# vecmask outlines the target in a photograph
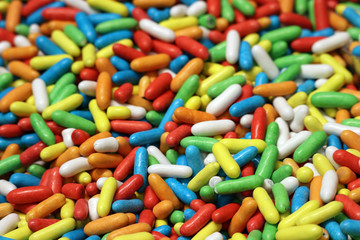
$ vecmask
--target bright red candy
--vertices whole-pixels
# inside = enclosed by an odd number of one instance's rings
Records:
[[[151,51],[152,47],[152,40],[150,36],[145,32],[141,30],[137,30],[133,35],[133,39],[136,44],[143,52],[147,52]]]
[[[222,32],[215,30],[211,30],[213,31],[210,31],[208,36],[209,40],[215,44],[221,43],[222,42],[226,40],[226,36]]]
[[[257,8],[256,8],[254,17],[257,18],[259,18],[274,15],[278,15],[280,12],[280,6],[278,2],[272,2],[265,4]]]
[[[24,118],[23,118],[19,120],[17,124],[21,129],[21,130],[26,132],[33,131],[32,124],[31,126],[30,118],[28,117]]]
[[[66,7],[62,7],[58,8],[48,8],[44,9],[41,13],[42,17],[47,20],[58,20],[69,21],[73,21],[75,20],[75,16],[80,10],[74,8]]]
[[[132,17],[138,21],[138,22],[143,19],[150,19],[147,14],[143,9],[136,7],[132,10]]]
[[[61,220],[55,219],[51,219],[39,218],[35,218],[28,221],[28,226],[30,230],[34,232],[38,231],[55,223]]]
[[[49,197],[53,194],[50,188],[46,186],[31,186],[27,187],[24,187],[12,190],[6,197],[8,202],[14,204],[25,204],[41,202]]]
[[[131,134],[137,132],[148,130],[152,129],[152,128],[151,124],[147,123],[148,122],[129,120],[114,120],[110,122],[112,130],[119,133]]]
[[[146,89],[144,95],[148,100],[153,100],[158,97],[163,93],[170,88],[170,84],[172,80],[172,76],[168,73],[166,72],[161,74],[152,82],[150,84]]]
[[[92,183],[87,184],[85,189],[87,194],[87,195],[92,196],[93,196],[99,193],[99,190],[96,184],[96,182],[92,182]]]
[[[263,107],[259,107],[255,110],[253,119],[251,125],[251,139],[259,139],[263,140],[265,139],[266,127],[267,127],[266,124],[267,119],[266,118],[266,112],[264,108]]]
[[[217,18],[220,17],[221,11],[221,4],[220,0],[208,0],[206,1],[207,3],[207,9],[208,13],[213,15],[213,16]]]
[[[131,198],[136,191],[142,186],[143,182],[143,178],[140,174],[136,174],[132,176],[121,185],[117,190],[114,197],[114,201],[118,200],[127,199]]]
[[[261,26],[258,21],[254,19],[251,19],[249,20],[229,26],[225,32],[225,36],[230,30],[236,30],[239,34],[241,37],[245,37],[247,35],[251,33],[256,33],[260,30]]]
[[[63,186],[61,189],[61,193],[62,193],[68,198],[72,199],[77,200],[84,197],[85,189],[83,185],[75,183],[68,183],[64,185]]]
[[[133,48],[126,46],[122,44],[117,43],[113,45],[113,50],[115,54],[116,55],[128,61],[131,61],[137,58],[143,57],[147,56],[144,53]]]
[[[170,132],[176,129],[178,126],[175,122],[171,121],[168,121],[164,126],[165,133],[166,132]]]
[[[290,45],[293,50],[299,52],[311,52],[312,46],[314,43],[320,40],[326,38],[321,36],[319,37],[307,37],[296,39],[290,43],[292,44]]]
[[[159,200],[154,191],[151,187],[152,186],[148,186],[145,188],[144,197],[144,204],[145,208],[152,209],[158,202],[159,204]]]
[[[208,49],[203,45],[197,41],[193,39],[186,36],[178,36],[180,37],[176,37],[175,42],[178,47],[183,50],[189,53],[194,56],[202,59],[205,60],[208,58],[209,54]]]
[[[52,168],[50,173],[49,174],[49,179],[47,184],[50,188],[54,194],[57,193],[61,193],[61,191],[63,183],[63,178],[60,174],[59,171],[59,167],[56,167]]]
[[[280,22],[284,24],[285,25],[296,25],[302,27],[300,28],[304,28],[312,30],[312,24],[310,20],[304,16],[294,13],[281,13],[279,17]]]
[[[74,218],[81,221],[86,219],[88,215],[89,210],[88,207],[88,201],[82,198],[76,201],[74,209]]]
[[[328,10],[327,1],[325,0],[315,0],[314,3],[314,8],[315,22],[316,30],[320,30],[331,27],[330,26],[330,24]]]
[[[89,68],[85,68],[81,70],[80,75],[80,79],[82,80],[86,80],[97,81],[97,80],[99,73],[97,70]]]
[[[152,43],[152,47],[155,52],[160,53],[164,53],[170,56],[171,59],[173,59],[181,55],[182,55],[182,53],[181,49],[177,46],[173,44],[167,43],[157,40],[153,40]]]
[[[333,158],[336,163],[342,166],[344,166],[348,167],[353,171],[358,174],[360,174],[360,169],[359,162],[360,158],[344,150],[336,150],[333,155]]]
[[[35,11],[43,6],[44,6],[53,2],[53,0],[38,0],[34,1],[29,1],[23,6],[21,10],[21,14],[26,17],[28,16]]]
[[[114,99],[120,103],[124,103],[128,101],[128,100],[132,95],[133,89],[133,85],[130,83],[123,83],[114,93]]]
[[[175,95],[171,90],[168,90],[158,97],[153,101],[152,106],[155,111],[162,112],[166,111],[166,110],[171,104]]]
[[[1,126],[0,127],[0,136],[5,138],[9,138],[21,136],[23,133],[20,126],[16,124],[5,124]]]
[[[217,223],[223,223],[230,220],[233,217],[240,207],[241,206],[237,203],[230,203],[218,209],[213,212],[211,217],[214,222]]]
[[[181,125],[169,133],[166,139],[166,142],[170,147],[174,147],[180,144],[180,141],[184,138],[191,135],[191,129],[192,125],[188,124],[183,124]]]
[[[150,225],[152,228],[155,222],[155,216],[152,210],[148,209],[143,210],[141,213],[140,212],[138,223],[146,223]]]
[[[356,220],[360,220],[360,206],[350,198],[348,196],[341,194],[339,194],[335,196],[335,201],[338,201],[343,203],[343,213],[344,213],[350,218]]]
[[[263,227],[265,223],[265,221],[264,217],[258,209],[255,214],[250,218],[247,224],[247,231],[250,232],[254,230],[261,230]]]
[[[137,150],[140,147],[136,147],[131,150],[131,151],[123,160],[114,171],[114,178],[117,180],[121,181],[127,177],[133,169],[134,168],[135,154]]]
[[[30,165],[32,163],[40,158],[40,153],[43,149],[47,147],[47,145],[41,141],[39,141],[39,142],[31,146],[25,150],[21,153],[20,154],[20,160],[23,165],[26,166]]]
[[[80,129],[77,129],[73,131],[71,136],[72,140],[75,145],[80,145],[90,137],[90,135],[86,132]]]

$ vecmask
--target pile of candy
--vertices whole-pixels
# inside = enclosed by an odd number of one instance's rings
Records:
[[[51,239],[90,240],[220,240],[225,239],[276,240],[360,239],[360,93],[359,89],[360,63],[360,3],[335,0],[136,0],[129,1],[86,0],[0,0],[0,239],[39,240]]]

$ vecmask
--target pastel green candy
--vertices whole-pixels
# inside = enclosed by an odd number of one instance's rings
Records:
[[[275,183],[272,188],[272,192],[274,196],[275,204],[276,209],[280,212],[278,213],[284,213],[289,210],[290,206],[290,203],[288,194],[286,189],[283,184],[279,183]]]
[[[49,146],[55,144],[56,142],[55,136],[54,134],[47,125],[46,123],[40,114],[36,113],[32,113],[30,116],[30,122],[34,131],[38,136],[45,144]]]
[[[213,15],[209,14],[205,14],[205,15],[200,16],[198,22],[199,20],[199,25],[204,27],[208,29],[214,29],[216,26],[216,19]]]
[[[148,162],[149,166],[153,165],[160,164],[160,163],[154,156],[150,155],[148,157]]]
[[[71,24],[69,24],[65,26],[64,31],[65,35],[71,39],[77,46],[82,47],[86,45],[87,44],[87,40],[85,35],[80,31],[80,29],[75,26]]]
[[[270,31],[264,34],[261,38],[261,40],[268,40],[274,43],[278,41],[286,41],[288,42],[293,40],[299,37],[301,33],[302,29],[298,26],[289,26],[287,27],[282,27],[275,30]]]
[[[221,2],[221,17],[225,18],[229,23],[231,23],[233,22],[235,18],[235,14],[233,9],[231,5],[228,0],[220,0]]]
[[[277,77],[276,78],[273,82],[276,83],[288,81],[294,81],[296,78],[301,72],[301,65],[299,64],[293,64],[288,67]]]
[[[177,158],[178,158],[178,154],[177,151],[176,151],[173,149],[169,149],[165,152],[167,153],[165,154],[167,159],[169,160],[171,164],[176,164]]]
[[[20,156],[21,155],[17,154],[8,157],[0,161],[0,176],[5,174],[9,172],[11,172],[22,167],[23,166],[20,160]]]
[[[342,125],[344,125],[356,127],[360,127],[360,119],[348,118],[350,119],[346,119],[341,122]]]
[[[313,94],[311,98],[311,102],[314,106],[322,108],[342,108],[349,109],[355,104],[358,102],[358,99],[353,95],[347,93],[335,92],[320,92]]]
[[[120,30],[126,30],[131,29],[137,26],[138,22],[133,18],[119,18],[121,19],[108,20],[110,21],[103,22],[97,25],[95,29],[97,33],[102,34],[104,34]]]
[[[356,40],[357,42],[358,38],[359,34],[360,36],[360,28],[355,27],[351,27],[346,30],[349,34],[352,40]]]
[[[308,17],[312,24],[313,28],[314,30],[316,25],[315,18],[314,4],[314,0],[309,0],[307,4],[308,13]]]
[[[225,60],[226,50],[226,41],[224,41],[216,45],[210,49],[209,50],[209,54],[211,62],[221,62]]]
[[[37,164],[31,164],[28,168],[27,170],[30,174],[39,178],[41,178],[45,171],[46,171],[46,167],[45,169],[44,167]]]
[[[263,231],[262,235],[262,239],[265,240],[275,240],[275,236],[277,231],[277,224],[271,224],[267,222],[265,222]]]
[[[246,82],[245,78],[241,75],[236,75],[231,77],[230,77],[213,85],[207,90],[207,95],[211,97],[211,98],[215,98],[220,95],[223,91],[231,85],[236,84],[240,84],[242,87]]]
[[[262,239],[262,235],[261,231],[257,230],[252,230],[249,234],[247,238],[245,239],[250,240],[260,240]]]
[[[50,93],[49,94],[49,99],[51,104],[53,104],[54,99],[61,93],[65,86],[66,86],[69,84],[74,84],[76,79],[75,75],[72,73],[66,73],[57,81],[54,87]]]
[[[293,155],[293,159],[298,163],[302,163],[306,161],[322,147],[326,142],[327,138],[327,134],[323,131],[318,131],[311,134],[308,139],[307,139],[297,148],[296,149]]]
[[[288,45],[286,41],[278,41],[274,43],[271,48],[270,55],[272,59],[275,59],[284,55],[285,55],[288,48]]]
[[[233,6],[241,12],[246,16],[253,16],[255,13],[255,8],[246,0],[234,0],[233,2]]]
[[[309,54],[303,53],[302,54],[290,55],[282,57],[279,58],[274,61],[275,65],[280,69],[287,67],[294,64],[301,64],[299,65],[305,64],[309,64],[313,62],[313,56]]]
[[[12,74],[7,72],[7,73],[0,74],[0,91],[2,91],[8,87],[11,83],[13,80],[13,76]]]
[[[20,35],[26,36],[27,37],[29,33],[29,26],[25,24],[18,24],[15,28],[15,32]]]
[[[71,128],[80,129],[90,134],[90,135],[94,135],[96,132],[96,127],[94,123],[93,122],[81,117],[74,114],[72,114],[68,112],[60,110],[57,110],[53,112],[51,116],[54,122],[62,126],[67,128]]]
[[[212,148],[214,144],[218,142],[218,140],[214,138],[209,137],[193,136],[188,136],[190,137],[186,137],[181,140],[180,145],[185,148],[190,145],[193,145],[199,148],[200,151],[211,152],[212,152]]]
[[[255,175],[261,176],[264,179],[269,179],[271,176],[274,170],[276,162],[278,158],[278,148],[274,145],[267,145],[267,146],[261,156],[261,158],[258,166],[255,172]]]
[[[293,170],[291,166],[289,165],[282,165],[281,167],[274,171],[271,178],[274,183],[278,183],[280,182],[287,177],[291,176]]]
[[[276,145],[279,135],[279,127],[278,125],[275,121],[268,124],[265,137],[265,141],[267,145]]]
[[[202,200],[206,202],[215,202],[215,201],[217,197],[214,191],[214,189],[207,185],[201,188],[199,193]]]
[[[258,175],[249,175],[251,176],[240,177],[242,178],[228,180],[220,182],[221,183],[216,184],[215,188],[215,192],[218,194],[230,194],[237,193],[245,191],[252,190],[263,185],[264,179],[264,178]]]
[[[54,104],[68,97],[73,94],[77,93],[77,86],[74,84],[69,84],[65,86],[64,86],[62,90],[63,91],[60,91],[58,95],[57,94],[51,103]]]
[[[197,91],[199,84],[199,76],[197,75],[191,75],[183,84],[176,95],[174,99],[174,100],[178,99],[182,99],[184,103],[188,101],[195,93]]]
[[[176,210],[172,212],[170,216],[170,222],[173,224],[179,223],[180,222],[181,223],[185,221],[184,216],[184,215],[183,211],[177,210]]]
[[[145,116],[146,120],[150,122],[152,125],[157,126],[159,125],[164,115],[164,113],[160,113],[156,111],[150,110],[152,111],[147,112]]]
[[[295,3],[295,11],[296,13],[301,15],[305,15],[307,11],[307,0],[296,0]]]

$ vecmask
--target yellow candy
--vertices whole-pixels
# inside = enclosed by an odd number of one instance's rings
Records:
[[[61,219],[69,218],[73,218],[73,216],[75,204],[73,200],[66,198],[66,200],[65,204],[61,207],[60,212]]]
[[[20,86],[24,84],[25,82],[26,84],[26,81],[22,79],[19,79],[17,80],[13,82],[12,82],[10,86],[16,87],[15,88]]]
[[[3,1],[1,1],[0,4],[0,12],[5,13],[6,13],[7,7],[8,9],[9,2]]]
[[[7,233],[1,236],[6,237],[12,239],[14,239],[27,240],[32,233],[33,232],[29,229],[28,225],[24,225],[24,226],[18,228]]]
[[[299,92],[295,94],[290,97],[287,101],[289,105],[293,108],[295,108],[295,107],[306,103],[307,98],[307,94],[304,92]]]
[[[313,105],[309,105],[309,113],[312,117],[313,116],[319,120],[322,125],[323,125],[328,122],[323,116],[319,110],[315,107]]]
[[[348,196],[349,196],[349,195],[351,191],[349,189],[343,188],[341,189],[336,193],[338,194],[342,194]]]
[[[184,106],[187,108],[191,109],[196,110],[200,109],[201,105],[201,98],[198,96],[192,96],[185,104]]]
[[[109,0],[87,0],[87,3],[93,8],[101,10],[105,12],[116,13],[124,17],[128,16],[128,11],[126,7],[123,3]]]
[[[66,54],[62,54],[58,55],[53,55],[39,56],[33,57],[30,61],[30,66],[35,69],[38,70],[45,70],[49,68],[59,61],[65,58],[71,58],[69,59],[73,60],[73,57],[70,55]]]
[[[320,131],[323,130],[323,126],[317,118],[313,116],[306,116],[304,119],[304,124],[307,129],[312,132]]]
[[[257,187],[253,192],[253,197],[256,201],[258,205],[259,210],[262,214],[267,222],[271,224],[275,224],[279,222],[280,218],[279,212],[277,210],[273,202],[268,194],[265,189],[261,187]]]
[[[252,82],[254,82],[257,74],[263,71],[260,67],[256,66],[254,66],[251,70],[247,71],[240,71],[235,73],[234,75],[240,75],[244,76],[246,80],[248,80]]]
[[[130,117],[131,113],[131,112],[127,107],[119,106],[111,106],[107,108],[107,116],[110,120],[119,119],[128,119]]]
[[[19,117],[28,117],[33,113],[37,113],[36,106],[28,103],[17,101],[15,102],[13,102],[10,106],[10,111],[14,114]]]
[[[213,221],[212,221],[209,223],[198,232],[192,239],[193,240],[203,240],[208,236],[215,232],[217,232],[221,230],[222,226],[222,224],[218,224]]]
[[[309,183],[312,179],[314,174],[312,170],[308,167],[302,167],[298,169],[296,173],[296,176],[299,181],[299,182],[304,183]]]
[[[205,94],[201,96],[201,109],[204,110],[205,110],[207,106],[212,100],[207,94]]]
[[[168,20],[163,21],[158,24],[162,26],[173,30],[177,30],[193,26],[197,26],[198,24],[198,20],[196,17],[190,16],[189,17],[171,18]]]
[[[347,151],[352,154],[358,157],[360,157],[360,151],[359,151],[355,149],[350,149],[350,148],[345,151]]]
[[[98,131],[101,132],[110,131],[111,127],[110,122],[105,112],[100,109],[97,104],[96,99],[94,99],[90,101],[89,105],[89,109],[94,119],[95,124]]]
[[[90,43],[89,43],[83,47],[82,52],[82,61],[83,61],[85,66],[88,67],[93,67],[95,65],[96,55],[96,49],[94,45]]]
[[[335,58],[330,55],[326,53],[324,53],[320,55],[320,59],[321,63],[330,65],[334,68],[334,72],[337,73],[342,74],[344,77],[345,83],[348,84],[352,83],[353,79],[353,77],[351,73],[345,68],[335,60]]]
[[[25,219],[21,219],[18,223],[17,227],[18,225],[18,228],[25,226],[27,226],[28,223],[27,222]]]
[[[81,71],[82,70],[85,68],[85,65],[83,61],[79,60],[80,61],[75,61],[71,66],[71,71],[75,74],[79,74]]]
[[[156,219],[155,224],[156,228],[157,227],[165,225],[168,225],[168,223],[166,219]]]
[[[265,142],[265,141],[258,139],[233,139],[227,138],[220,141],[223,144],[228,148],[231,153],[235,154],[244,149],[250,146],[252,146],[256,147],[259,153],[263,152],[267,145]]]
[[[337,111],[337,109],[335,108],[325,108],[324,111],[326,115],[330,117],[335,118]]]
[[[345,83],[345,79],[343,75],[338,73],[336,73],[326,81],[323,85],[313,92],[313,93],[318,92],[323,92],[336,91],[342,88]]]
[[[139,232],[137,233],[127,234],[119,236],[114,238],[114,240],[140,240],[138,239],[145,240],[155,240],[155,238],[151,233],[145,232]]]
[[[209,62],[205,62],[204,65],[202,72],[202,74],[207,75],[205,76],[209,76],[216,73],[217,72],[223,69],[224,67],[223,65],[216,63]]]
[[[29,240],[37,240],[52,239],[56,239],[62,235],[68,232],[73,230],[75,228],[76,224],[75,220],[72,218],[67,218],[59,221],[34,233],[30,236]]]
[[[174,226],[174,230],[180,237],[181,235],[180,230],[181,226],[185,223],[180,222],[178,224],[177,222]]]
[[[59,156],[64,152],[65,152],[67,148],[64,142],[60,142],[53,145],[47,147],[43,149],[40,153],[40,158],[45,161],[51,161],[55,159]]]
[[[90,174],[87,172],[82,172],[74,176],[74,180],[78,183],[84,185],[86,185],[92,182],[92,178]]]
[[[313,224],[306,224],[308,225],[297,226],[291,227],[284,229],[278,231],[275,236],[277,240],[305,240],[303,239],[310,240],[317,240],[322,236],[323,232],[322,228],[320,226]]]
[[[240,176],[240,168],[239,166],[233,158],[230,153],[228,149],[225,145],[220,142],[218,142],[213,145],[212,150],[213,153],[217,161],[220,165],[228,177],[232,178],[236,178]]]
[[[63,32],[59,30],[56,30],[52,32],[51,37],[52,39],[55,43],[56,44],[68,54],[75,57],[81,56],[80,55],[81,52],[79,47],[69,38]]]
[[[258,45],[259,45],[267,52],[269,52],[271,50],[272,44],[270,40],[263,40],[259,42]]]
[[[244,37],[243,41],[247,41],[251,46],[253,46],[258,43],[260,38],[259,34],[255,33],[251,33]]]
[[[110,213],[111,207],[112,202],[117,188],[117,183],[114,177],[109,177],[105,182],[101,190],[99,200],[97,207],[97,212],[100,217],[102,217],[106,216]]]
[[[207,78],[200,82],[197,92],[196,91],[197,95],[201,96],[205,95],[208,89],[208,88],[217,83],[226,79],[234,74],[235,70],[233,67],[229,66],[228,66],[226,67],[225,67],[218,72],[213,74]]]
[[[187,187],[191,190],[195,192],[199,191],[201,187],[202,187],[207,184],[211,177],[215,176],[219,171],[220,170],[220,166],[219,163],[215,162],[214,162],[207,165],[199,172],[194,176],[190,182],[189,182]]]
[[[113,56],[114,54],[113,50],[112,48],[115,43],[111,44],[103,48],[96,53],[96,57],[99,58],[106,57],[104,58],[109,58]],[[119,43],[129,47],[133,47],[133,43],[132,40],[128,39],[123,39],[116,42],[117,43]]]
[[[51,119],[51,115],[54,111],[58,110],[69,111],[76,109],[79,105],[80,106],[83,100],[83,98],[81,94],[73,94],[68,97],[48,107],[43,111],[42,116],[45,120],[49,120]]]
[[[236,233],[232,236],[231,240],[246,240],[246,237],[241,233]]]
[[[341,212],[343,208],[343,204],[341,202],[337,201],[333,201],[323,206],[305,214],[300,217],[296,220],[296,225],[317,224],[319,224],[333,217],[334,217]]]
[[[315,167],[318,171],[321,176],[324,176],[325,173],[330,170],[335,170],[333,166],[330,162],[324,155],[317,153],[313,155],[313,163]]]

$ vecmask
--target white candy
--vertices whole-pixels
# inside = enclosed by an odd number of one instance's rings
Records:
[[[0,179],[0,195],[7,196],[8,193],[15,189],[17,189],[17,187],[12,183],[6,180]]]
[[[1,55],[3,51],[11,47],[11,43],[7,41],[1,41],[0,44],[0,53]]]
[[[179,165],[165,164],[155,164],[148,167],[148,173],[150,174],[154,173],[159,175],[162,177],[184,178],[192,177],[191,176],[193,172],[192,169],[188,166]]]
[[[105,182],[108,178],[109,177],[103,177],[99,178],[96,182],[96,185],[99,190],[101,190]],[[117,188],[119,188],[123,183],[120,181],[116,180],[117,184]]]
[[[15,213],[11,213],[9,214],[0,220],[0,235],[3,235],[7,233],[16,228],[18,223],[20,220],[19,215]]]
[[[187,15],[189,16],[193,16],[197,17],[204,14],[207,10],[207,4],[205,2],[201,1],[197,1],[190,5],[187,9]]]
[[[300,76],[303,78],[315,79],[322,78],[327,78],[331,76],[334,72],[334,71],[333,67],[327,64],[303,64],[305,65],[301,65],[301,72]]]
[[[80,92],[84,94],[89,96],[93,96],[93,98],[96,94],[96,89],[97,83],[96,81],[84,80],[78,84],[78,88]]]
[[[233,84],[228,87],[219,95],[208,104],[206,108],[206,112],[214,115],[215,116],[219,116],[225,112],[231,104],[233,104],[236,99],[241,95],[241,85],[237,84]]]
[[[30,46],[32,45],[30,41],[24,36],[20,35],[17,35],[14,39],[14,43],[16,47],[25,47]]]
[[[88,5],[87,1],[79,0],[64,0],[65,4],[74,8],[76,8],[88,14],[91,14],[98,13],[97,11],[92,8]]]
[[[187,8],[188,8],[186,5],[182,4],[178,4],[176,5],[172,7],[171,6],[170,12],[170,16],[174,18],[177,18],[186,16],[187,12]]]
[[[95,220],[100,218],[97,212],[97,207],[99,199],[98,197],[91,197],[93,198],[89,199],[88,203],[89,215],[90,220],[94,221]]]
[[[312,45],[312,52],[316,54],[324,53],[332,51],[337,49],[345,45],[351,40],[350,37],[349,33],[345,32],[338,32],[333,35],[324,39],[322,39],[316,42]]]
[[[299,132],[303,130],[304,128],[304,119],[308,114],[309,110],[308,106],[304,105],[299,105],[293,109],[294,113],[294,117],[290,124],[290,129],[295,132]]]
[[[315,88],[319,88],[323,85],[329,80],[325,78],[320,78],[316,80],[315,83]]]
[[[226,59],[230,64],[234,64],[237,63],[239,57],[240,41],[240,37],[239,33],[235,30],[231,30],[227,33],[226,40]]]
[[[339,149],[335,148],[337,147],[332,146],[328,146],[325,150],[325,154],[327,158],[330,162],[332,165],[336,170],[341,167],[341,166],[334,161],[333,156],[334,152]]]
[[[235,128],[235,124],[232,120],[224,119],[226,120],[221,120],[205,121],[194,124],[191,128],[191,131],[194,136],[213,136],[226,133],[234,130]]]
[[[299,182],[297,178],[292,176],[290,176],[286,178],[281,181],[280,183],[283,184],[288,194],[289,195],[293,194],[295,191],[299,186]]]
[[[42,112],[43,112],[43,110],[49,106],[49,100],[46,88],[46,86],[45,82],[41,79],[40,78],[36,78],[36,79],[32,81],[32,90],[34,98],[35,104],[37,111]]]
[[[74,144],[72,140],[71,136],[73,132],[73,131],[77,130],[74,128],[69,128],[65,129],[61,132],[63,140],[64,143],[67,148],[74,146]]]
[[[175,39],[175,34],[172,30],[162,26],[151,20],[147,19],[142,19],[141,21],[140,19],[139,25],[140,29],[146,32],[152,36],[166,42],[173,42]]]
[[[270,195],[272,192],[272,188],[274,184],[274,182],[270,179],[265,179],[262,186]]]
[[[208,38],[210,31],[210,30],[202,26],[198,26],[201,28],[202,32],[202,38]]]
[[[338,182],[338,178],[337,173],[333,170],[328,170],[324,175],[322,179],[322,182],[320,192],[320,196],[321,200],[325,203],[327,203],[333,200],[336,194]]]
[[[245,128],[251,128],[251,124],[253,119],[253,114],[245,114],[245,115],[241,117],[240,122],[241,125]]]
[[[278,124],[279,128],[279,136],[277,142],[277,146],[278,146],[284,143],[290,138],[289,129],[288,125],[286,121],[280,117],[279,117],[275,119],[275,122]]]
[[[9,71],[4,67],[0,67],[0,75],[5,73],[9,73]]]
[[[285,121],[289,121],[293,119],[294,117],[294,112],[292,108],[288,103],[284,97],[276,97],[273,101],[273,105],[275,109],[278,113]]]
[[[60,175],[64,177],[71,177],[77,174],[78,173],[85,171],[90,170],[94,168],[93,166],[89,164],[88,159],[85,157],[78,157],[67,162],[62,165],[59,170]]]
[[[293,137],[283,143],[279,145],[277,145],[279,153],[278,155],[278,159],[282,159],[288,156],[295,151],[295,149],[303,143],[312,133],[309,131],[304,131],[300,132]]]
[[[211,163],[216,162],[217,162],[217,161],[213,153],[209,153],[204,159],[204,164],[205,166]]]
[[[359,135],[360,135],[360,129],[359,127],[355,127],[343,125],[338,123],[326,123],[323,125],[323,129],[327,134],[332,135],[332,134],[335,135],[340,136],[342,132],[342,131],[346,130],[350,130],[354,132]]]
[[[221,177],[217,176],[213,176],[215,177],[210,178],[209,182],[209,186],[212,188],[215,188],[216,184],[217,184],[223,181]]]
[[[219,232],[215,232],[213,233],[204,239],[207,240],[223,240],[223,235]]]
[[[35,33],[40,33],[41,31],[40,30],[40,26],[37,24],[31,24],[29,28],[29,32],[30,34]]]
[[[113,106],[122,106],[126,107],[130,110],[131,114],[129,119],[134,120],[139,120],[144,118],[146,114],[146,109],[142,107],[137,106],[129,104],[121,104],[113,100],[112,100],[110,105]]]
[[[176,73],[175,73],[169,69],[167,68],[162,68],[164,69],[160,69],[158,72],[159,75],[163,73],[169,73],[172,77],[173,79],[176,75]]]
[[[104,138],[96,140],[94,143],[94,150],[97,152],[117,152],[119,147],[119,144],[115,137],[109,137],[108,138]]]
[[[279,70],[269,55],[262,47],[258,45],[254,45],[251,50],[253,57],[258,65],[259,65],[270,79],[275,79],[279,74]]]
[[[159,162],[161,164],[166,164],[171,165],[170,161],[166,158],[166,157],[160,150],[160,149],[155,146],[149,146],[148,148],[147,146],[147,151],[149,155],[151,155],[156,158]]]

